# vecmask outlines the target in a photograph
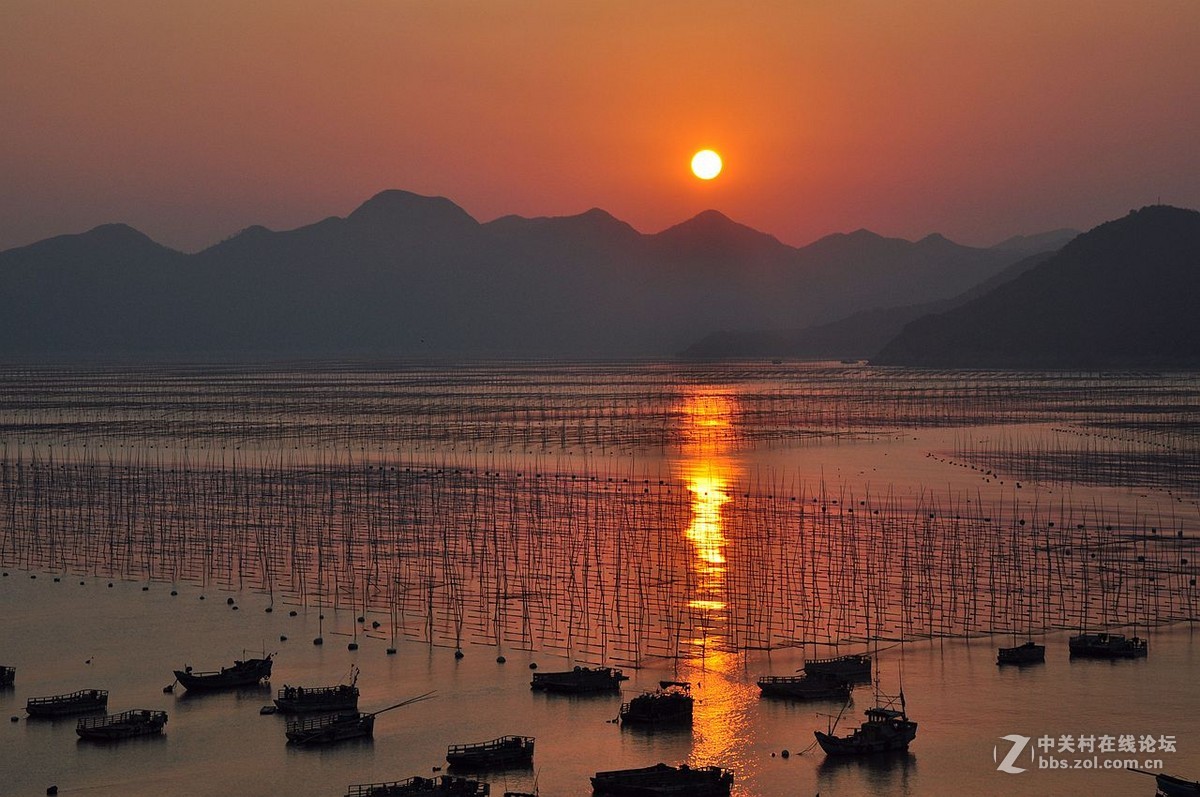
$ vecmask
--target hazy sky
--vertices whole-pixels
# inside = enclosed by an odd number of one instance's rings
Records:
[[[504,215],[567,215],[600,206],[644,231],[656,231],[711,207],[798,246],[828,233],[864,228],[912,239],[936,231],[966,243],[989,244],[1009,235],[1067,226],[1085,228],[1154,201],[1200,207],[1200,3],[1196,0],[805,0],[630,2],[577,0],[378,2],[91,0],[0,0],[0,249],[112,221],[125,221],[166,244],[192,252],[254,223],[286,229],[347,212],[382,188],[448,196],[481,221]],[[727,171],[707,185],[690,176],[688,160],[702,146],[722,152]]]

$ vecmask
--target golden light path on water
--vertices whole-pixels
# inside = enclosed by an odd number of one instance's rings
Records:
[[[756,699],[756,687],[741,678],[742,663],[740,654],[730,651],[725,644],[724,629],[729,597],[727,585],[728,547],[735,544],[726,528],[723,508],[730,500],[729,490],[740,473],[740,462],[730,456],[734,399],[727,394],[702,390],[688,394],[683,403],[684,443],[678,469],[690,493],[690,521],[684,535],[691,544],[692,556],[689,562],[694,590],[687,603],[694,617],[701,618],[693,631],[687,677],[694,682],[693,744],[690,762],[697,765],[719,764],[745,774],[752,761],[748,754],[751,706]]]

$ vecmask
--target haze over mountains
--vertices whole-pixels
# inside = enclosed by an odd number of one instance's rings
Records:
[[[0,317],[0,357],[122,357],[509,356],[628,357],[673,355],[716,330],[793,330],[877,308],[924,304],[954,298],[1034,253],[1061,244],[1064,233],[1013,239],[987,249],[962,246],[935,234],[914,242],[885,238],[868,231],[832,235],[797,249],[710,210],[657,234],[644,234],[599,209],[561,218],[504,217],[482,225],[448,199],[391,191],[380,192],[345,218],[334,217],[287,232],[254,227],[194,255],[170,250],[125,225],[108,225],[0,253],[0,290],[7,311]]]

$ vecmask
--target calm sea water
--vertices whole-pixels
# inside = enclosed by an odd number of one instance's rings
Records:
[[[1187,375],[1098,376],[903,372],[823,366],[688,367],[635,365],[238,369],[11,369],[0,373],[4,477],[0,539],[0,663],[19,667],[16,687],[0,694],[5,717],[0,793],[183,794],[341,795],[348,784],[400,779],[444,765],[445,745],[516,733],[538,737],[534,770],[488,774],[494,792],[537,787],[543,795],[587,794],[595,770],[687,761],[734,768],[737,795],[873,794],[1153,794],[1153,779],[1109,767],[1128,758],[1184,776],[1200,777],[1200,727],[1193,661],[1196,380]],[[843,707],[760,700],[755,676],[795,672],[807,655],[877,650],[882,691],[903,691],[920,732],[908,755],[830,762],[811,743]],[[436,689],[436,698],[380,715],[373,740],[308,751],[285,746],[282,716],[259,716],[271,688],[193,697],[161,690],[184,663],[208,670],[258,650],[278,651],[272,686],[334,684],[357,665],[365,710]],[[530,664],[547,671],[600,660],[626,667],[625,699],[665,678],[691,680],[698,701],[691,731],[646,733],[612,724],[622,697],[559,698],[529,691]],[[77,741],[73,722],[23,719],[26,698],[93,687],[110,690],[110,709],[161,708],[171,713],[165,736],[101,747]],[[1150,658],[1116,663],[1069,661],[1065,639],[1083,623],[1150,636]],[[998,669],[994,650],[1033,630],[1048,647],[1045,666]],[[1154,751],[1077,753],[1057,749],[1086,738],[1153,737]],[[1032,739],[1015,775],[997,771],[1015,734]],[[1081,769],[1040,769],[1028,751],[1080,761]],[[873,696],[862,687],[837,727],[851,727]]]

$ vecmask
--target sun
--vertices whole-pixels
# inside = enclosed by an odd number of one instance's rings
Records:
[[[691,168],[695,176],[703,180],[712,180],[720,174],[723,165],[720,155],[711,149],[705,149],[695,153],[691,161]]]

